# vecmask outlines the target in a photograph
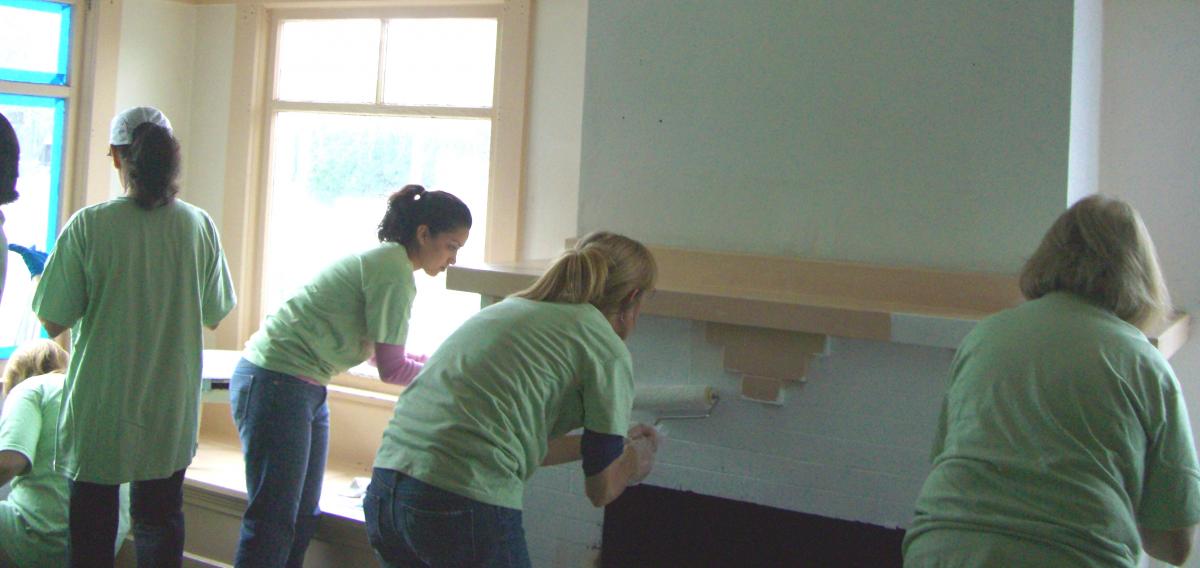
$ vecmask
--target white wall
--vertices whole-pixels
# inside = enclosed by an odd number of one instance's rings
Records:
[[[195,48],[192,57],[193,70],[189,120],[189,137],[185,148],[189,174],[183,198],[209,212],[219,227],[222,222],[229,117],[231,105],[234,39],[236,7],[232,5],[195,5]]]
[[[1074,163],[1095,178],[1095,146],[1069,146],[1073,105],[1090,104],[1079,116],[1098,116],[1100,6],[1085,10],[1089,73],[1072,77],[1075,7],[1069,2],[911,4],[892,10],[866,2],[802,3],[755,0],[732,11],[719,2],[655,3],[616,0],[589,4],[578,229],[615,229],[653,243],[696,248],[1014,272],[1067,202],[1069,150],[1087,158]],[[630,342],[639,384],[709,383],[725,395],[712,419],[672,424],[656,470],[647,483],[831,517],[895,527],[907,525],[924,476],[952,350],[835,338],[803,386],[790,386],[784,406],[776,407],[740,400],[737,380],[722,369],[720,349],[706,343],[701,323],[645,317]],[[577,464],[539,471],[527,492],[526,526],[536,566],[575,566],[598,547],[603,514],[587,504]],[[1072,101],[1073,79],[1090,88]]]
[[[219,226],[223,197],[224,172],[233,59],[233,38],[235,10],[234,5],[195,5],[164,0],[124,0],[123,5],[116,85],[116,107],[109,114],[134,106],[156,106],[168,115],[183,149],[182,198],[209,211]],[[115,174],[112,178],[112,196],[121,193]]]
[[[587,0],[557,0],[534,3],[531,64],[529,87],[525,184],[523,196],[521,258],[550,258],[561,251],[566,238],[578,236],[576,219],[581,153],[581,138],[586,38]]]
[[[655,2],[615,0],[590,4],[580,204],[580,231],[607,227],[663,245],[884,263],[1014,272],[1066,201],[1074,4],[1068,0],[881,3],[862,0],[835,2],[746,1],[734,10],[721,1]]]
[[[1067,205],[1098,191],[1099,163],[1099,135],[1101,106],[1103,27],[1103,0],[1076,0],[1074,11],[1074,35],[1072,56],[1071,113]]]
[[[193,83],[192,64],[195,36],[195,7],[187,4],[160,0],[122,0],[121,33],[118,55],[115,107],[108,113],[110,117],[121,110],[136,106],[154,106],[163,111],[170,119],[177,138],[183,143],[187,141],[190,130],[191,87]],[[119,195],[123,191],[114,171],[112,177],[110,196]],[[191,166],[185,162],[182,174],[182,187],[186,188]],[[96,113],[105,113],[100,109],[96,109]]]
[[[863,519],[883,524],[905,525],[924,469],[949,351],[836,339],[804,387],[792,389],[785,407],[774,409],[727,398],[713,417],[705,422],[673,425],[659,468],[647,482],[837,517]],[[1095,189],[1127,198],[1141,211],[1153,233],[1177,306],[1200,314],[1200,233],[1195,217],[1200,208],[1200,41],[1200,6],[1192,2],[1105,0],[1102,5],[1082,0],[1075,8],[1071,120],[1069,202]],[[651,195],[663,191],[682,192],[695,210],[673,210],[688,219],[735,211],[754,223],[766,225],[774,219],[732,202],[735,194],[754,203],[762,192],[776,199],[775,190],[744,182],[717,196],[719,176],[698,191],[666,180],[697,161],[681,154],[711,150],[704,138],[690,145],[650,126],[624,128],[629,138],[615,149],[588,145],[597,138],[614,144],[618,137],[592,129],[618,128],[585,114],[584,146],[597,172],[585,160],[580,214],[582,230],[603,224],[651,238],[678,238],[678,244],[707,247],[723,243],[709,234],[739,221],[690,228],[675,215],[659,226],[622,204],[634,200],[660,216],[674,196]],[[538,473],[528,494],[527,514],[531,546],[541,566],[569,566],[598,546],[601,514],[588,508],[580,493],[581,475],[566,465]],[[696,324],[649,318],[631,341],[640,383],[709,383],[730,390],[732,381],[720,371],[716,350],[705,344]],[[633,70],[616,65],[604,78],[629,74],[653,85],[648,100],[663,105],[640,113],[629,96],[626,119],[674,111],[658,94],[680,83],[681,75],[708,68],[713,45],[731,45],[750,34],[705,39],[699,32],[689,39],[667,37],[700,54],[625,54]],[[1194,339],[1171,360],[1189,398],[1194,430],[1200,428],[1200,340]],[[1008,254],[992,267],[1006,269],[1029,250],[1016,239],[996,231]],[[607,81],[597,85],[589,68],[587,99],[626,94]],[[960,226],[948,226],[945,236],[963,251],[945,258],[976,252]],[[844,196],[809,201],[822,214],[841,215],[829,202],[858,197]],[[733,138],[778,134],[770,124],[758,124]],[[627,25],[642,32],[636,13],[613,16],[612,26]],[[925,214],[943,227],[946,208],[933,203]],[[1041,217],[1054,217],[1066,202],[1059,202],[1044,206]],[[995,210],[999,223],[1020,224],[1008,210]],[[921,261],[940,265],[939,251],[927,248]],[[593,181],[623,177],[623,186],[592,186]],[[892,237],[910,245],[914,238],[889,226]],[[1045,220],[1026,230],[1035,240],[1045,228]],[[655,65],[653,57],[672,57],[669,70]],[[936,190],[918,192],[917,201],[940,197]],[[751,167],[767,160],[741,152]],[[1021,201],[1019,186],[1001,193]],[[723,112],[716,99],[701,111]],[[759,171],[790,171],[777,155],[778,167]],[[605,26],[590,20],[593,36]],[[652,179],[663,184],[642,192]],[[752,171],[741,171],[750,182],[757,179]],[[1200,557],[1187,564],[1200,567]],[[608,99],[600,105],[620,106]],[[697,98],[683,93],[683,102]]]
[[[1102,115],[1100,138],[1100,191],[1127,198],[1141,212],[1154,239],[1176,305],[1194,315],[1200,314],[1200,105],[1200,3],[1165,0],[1106,0],[1104,4],[1104,40]],[[1194,337],[1171,360],[1189,403],[1193,432],[1200,432],[1200,339]],[[1187,565],[1200,568],[1200,560],[1195,553]],[[1194,324],[1192,334],[1200,333]]]

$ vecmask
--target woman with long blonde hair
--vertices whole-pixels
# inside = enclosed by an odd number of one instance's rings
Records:
[[[651,471],[658,438],[651,426],[629,426],[633,397],[632,360],[624,341],[634,331],[644,297],[653,289],[657,272],[653,257],[643,245],[624,236],[601,232],[585,236],[550,267],[533,286],[479,312],[452,334],[430,359],[414,383],[401,396],[383,439],[364,505],[369,537],[384,566],[459,566],[528,567],[530,562],[521,524],[522,499],[525,482],[539,466],[582,460],[586,494],[595,506],[606,505]],[[567,434],[582,427],[582,435]]]
[[[1028,302],[983,320],[961,344],[954,362],[933,451],[933,467],[917,502],[915,519],[903,543],[906,567],[1063,566],[1136,566],[1142,551],[1172,564],[1183,564],[1190,551],[1195,526],[1200,520],[1200,472],[1181,388],[1169,364],[1142,332],[1169,312],[1170,302],[1149,234],[1137,213],[1127,202],[1093,195],[1076,203],[1053,224],[1020,276],[1020,286]]]

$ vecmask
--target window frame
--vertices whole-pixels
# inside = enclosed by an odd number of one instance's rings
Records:
[[[85,113],[80,93],[84,79],[84,57],[83,44],[91,5],[85,0],[39,0],[42,2],[70,6],[70,10],[66,76],[64,84],[60,85],[49,82],[25,82],[0,79],[0,94],[21,97],[36,97],[46,99],[62,99],[64,107],[64,119],[60,127],[61,144],[58,149],[60,163],[56,187],[50,188],[56,193],[49,198],[52,211],[48,211],[47,251],[51,251],[56,243],[59,231],[73,211],[70,205],[76,199],[75,184],[76,158],[78,141],[77,132],[81,115]],[[0,361],[8,360],[16,346],[0,345]],[[10,264],[8,272],[12,273],[17,266],[24,271],[24,266]],[[44,330],[39,336],[46,337]],[[9,251],[0,251],[1,255]]]
[[[239,5],[234,61],[252,62],[235,66],[233,101],[245,96],[249,102],[245,107],[232,109],[230,117],[230,144],[222,235],[240,300],[229,324],[217,329],[215,345],[227,349],[240,349],[263,320],[263,293],[266,227],[270,188],[269,171],[272,123],[276,113],[286,111],[327,111],[396,116],[489,118],[492,123],[484,261],[507,262],[518,259],[520,243],[520,203],[523,178],[531,13],[530,0],[484,0],[468,3],[439,0],[401,0],[338,8],[323,3],[315,7],[270,8],[259,5]],[[430,113],[430,107],[341,103],[314,103],[274,100],[279,29],[283,21],[300,19],[395,18],[455,18],[484,17],[497,19],[497,46],[492,108],[437,107],[437,113]],[[358,388],[395,393],[396,387],[375,381],[366,381],[343,374],[334,382]]]

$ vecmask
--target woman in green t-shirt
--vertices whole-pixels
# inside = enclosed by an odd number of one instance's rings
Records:
[[[651,253],[637,241],[612,233],[592,233],[562,255],[532,287],[477,313],[452,334],[429,360],[417,380],[400,396],[377,456],[364,507],[370,542],[386,566],[458,566],[529,567],[521,517],[524,483],[539,466],[582,460],[587,497],[597,506],[606,505],[650,472],[657,447],[656,430],[643,424],[628,428],[633,398],[632,360],[624,341],[635,329],[642,301],[655,285],[656,267]],[[582,435],[568,434],[582,427]]]
[[[131,483],[129,500],[139,564],[166,567],[182,565],[184,543],[183,486],[186,470],[195,454],[199,422],[203,328],[214,329],[237,303],[215,222],[205,211],[180,199],[181,147],[165,114],[153,107],[135,107],[119,113],[112,121],[109,138],[111,159],[126,193],[77,211],[63,228],[33,297],[33,309],[52,338],[71,328],[72,355],[63,390],[55,469],[71,478],[69,528],[71,566],[112,565],[112,540],[118,526],[120,484]]]
[[[69,479],[53,469],[59,413],[66,370],[69,360],[69,354],[57,344],[44,338],[25,343],[19,347],[6,362],[3,373],[4,407],[0,415],[0,486],[11,482],[11,493],[0,504],[0,568],[59,568],[67,563]],[[129,530],[128,484],[121,487],[119,524],[113,549],[119,550]]]
[[[1026,303],[985,319],[964,339],[955,358],[934,445],[932,470],[921,491],[904,544],[905,567],[1074,566],[1137,566],[1141,552],[1176,565],[1186,560],[1200,512],[1200,473],[1182,390],[1168,362],[1140,330],[1158,322],[1170,306],[1150,237],[1133,207],[1112,197],[1092,196],[1079,201],[1056,221],[1024,268],[1019,281]]]
[[[456,261],[457,251],[466,243],[472,221],[467,205],[451,194],[410,185],[392,195],[378,231],[380,246],[340,259],[321,272],[266,320],[258,332],[250,339],[230,382],[232,411],[244,452],[248,496],[235,563],[240,567],[300,567],[319,518],[319,502],[328,444],[329,415],[325,389],[332,377],[372,357],[384,382],[407,385],[420,369],[424,358],[405,353],[409,314],[416,291],[413,273],[419,269],[434,277]]]

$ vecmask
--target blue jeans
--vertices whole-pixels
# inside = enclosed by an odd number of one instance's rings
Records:
[[[182,566],[184,546],[183,484],[186,470],[179,470],[169,478],[131,482],[130,511],[132,517],[138,568],[168,568]],[[69,533],[68,548],[69,566],[73,568],[96,567],[112,567],[115,561],[115,543],[118,531],[120,512],[120,486],[99,484],[72,480],[69,484]]]
[[[531,566],[522,525],[522,511],[482,503],[438,488],[394,470],[375,468],[364,501],[364,510],[369,540],[384,568],[527,568]]]
[[[319,503],[328,446],[329,418],[325,388],[299,379],[293,376],[264,369],[242,359],[235,369],[230,386],[232,411],[242,445],[245,462],[248,503],[243,519],[235,562],[235,566],[252,568],[275,567],[301,568],[310,540],[316,531],[320,514]]]

